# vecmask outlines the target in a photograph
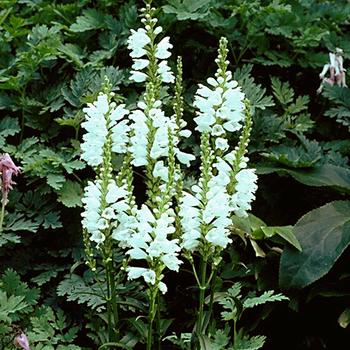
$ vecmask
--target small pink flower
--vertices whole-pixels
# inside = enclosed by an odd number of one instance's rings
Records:
[[[19,347],[25,350],[30,350],[29,342],[27,336],[23,333],[22,333],[16,337],[14,341],[14,345],[17,347]]]
[[[18,175],[20,172],[20,167],[17,167],[12,160],[10,156],[7,153],[0,156],[0,172],[2,175],[2,190],[3,200],[7,201],[6,200],[9,192],[11,188],[12,190],[12,184],[15,184],[15,182],[11,180],[13,175]]]

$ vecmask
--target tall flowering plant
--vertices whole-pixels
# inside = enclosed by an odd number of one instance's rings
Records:
[[[107,284],[107,309],[110,341],[118,340],[118,311],[116,298],[114,250],[122,251],[125,257],[123,267],[128,280],[142,279],[146,285],[149,304],[147,342],[147,349],[154,349],[154,321],[159,309],[159,295],[168,291],[164,278],[166,270],[178,272],[185,258],[190,262],[199,288],[199,302],[196,332],[203,333],[204,301],[206,292],[215,278],[222,251],[231,243],[229,227],[232,215],[246,216],[254,196],[257,178],[253,169],[248,169],[246,153],[251,126],[251,121],[249,105],[228,68],[226,38],[220,40],[217,62],[218,67],[215,78],[209,78],[206,85],[200,85],[195,97],[194,105],[197,110],[194,120],[201,140],[200,172],[198,182],[189,190],[183,190],[184,168],[189,167],[196,157],[181,150],[181,140],[191,135],[182,116],[183,111],[181,67],[181,60],[178,60],[178,73],[176,79],[167,62],[172,47],[169,37],[160,38],[162,30],[154,17],[155,9],[147,2],[142,12],[143,27],[132,31],[127,43],[133,63],[130,80],[145,84],[145,90],[137,104],[137,109],[129,110],[124,104],[115,104],[107,81],[97,100],[84,109],[86,119],[81,125],[86,131],[83,137],[82,158],[96,171],[96,178],[87,184],[83,200],[84,208],[82,224],[88,265],[96,271],[96,257],[100,256],[105,271]],[[161,96],[162,84],[175,83],[173,112],[169,117],[164,111]],[[146,198],[144,203],[136,203],[134,187],[134,169],[145,174]],[[123,163],[118,172],[114,171],[112,164],[113,153],[123,158]],[[232,149],[230,134],[240,132],[239,144]],[[213,302],[213,293],[211,295],[210,309]]]

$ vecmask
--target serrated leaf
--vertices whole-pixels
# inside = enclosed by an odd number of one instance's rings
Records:
[[[84,279],[77,275],[73,274],[71,275],[66,275],[64,280],[60,282],[57,288],[57,294],[60,296],[66,296],[68,301],[76,301],[80,304],[86,303],[90,307],[98,312],[103,311],[105,303],[104,297],[101,293],[100,286],[95,286],[89,285],[85,283]]]
[[[24,300],[24,296],[17,296],[11,295],[7,297],[6,293],[0,290],[0,321],[2,321],[7,323],[11,323],[11,314],[14,314],[24,309],[28,306]]]
[[[240,337],[235,341],[235,345],[234,350],[257,350],[263,347],[264,343],[265,343],[266,337],[264,336],[255,336],[250,338],[246,336],[242,338]]]
[[[14,232],[23,231],[27,231],[32,232],[34,233],[38,231],[39,225],[38,223],[24,217],[20,214],[16,213],[18,214],[11,214],[7,216],[7,220],[5,224],[5,230]]]
[[[63,175],[53,174],[48,174],[47,177],[47,184],[51,186],[52,188],[56,190],[60,190],[65,182],[66,180],[64,176]]]
[[[36,276],[31,279],[31,281],[35,283],[39,286],[41,286],[45,284],[53,278],[57,276],[58,272],[54,270],[50,270],[52,271],[45,271]]]
[[[274,302],[278,301],[289,300],[288,298],[281,294],[274,294],[274,293],[273,289],[269,291],[265,291],[261,296],[255,297],[249,297],[244,300],[243,305],[244,308],[251,308],[270,302]]]
[[[58,195],[58,200],[62,203],[67,207],[74,207],[81,206],[81,200],[83,193],[82,187],[79,183],[68,180],[63,185],[61,189],[59,190]]]
[[[350,243],[350,201],[336,201],[327,204],[308,213],[301,218],[294,227],[294,233],[302,247],[303,251],[299,252],[293,249],[287,247],[283,252],[280,265],[280,283],[283,288],[302,288],[314,282],[326,274],[332,267],[336,261]]]
[[[0,135],[4,137],[11,136],[15,135],[16,134],[21,131],[17,118],[6,116],[0,120]]]
[[[62,224],[60,220],[59,213],[51,211],[48,212],[44,214],[43,212],[42,218],[43,220],[42,224],[45,229],[51,228],[54,229],[62,227]]]
[[[197,20],[203,18],[208,14],[209,8],[211,4],[211,0],[200,0],[196,1],[190,0],[169,0],[168,5],[164,5],[162,8],[165,13],[175,14],[178,20]]]
[[[292,90],[288,82],[282,82],[277,78],[273,77],[271,78],[273,93],[274,95],[281,104],[282,106],[286,106],[293,101],[294,93],[293,88]]]
[[[104,28],[105,26],[105,15],[101,12],[95,9],[90,8],[88,9],[83,10],[83,15],[77,17],[76,22],[74,23],[70,26],[70,30],[74,32],[83,32],[96,29]]]
[[[252,108],[255,109],[265,110],[266,107],[275,106],[271,96],[265,96],[267,90],[259,84],[255,84],[254,80],[251,76],[251,72],[253,67],[252,65],[245,65],[241,68],[236,69],[234,75],[234,79],[238,81],[240,86],[242,87],[242,91],[244,92],[246,97],[250,102]]]

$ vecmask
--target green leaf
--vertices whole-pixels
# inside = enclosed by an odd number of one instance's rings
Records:
[[[45,271],[36,276],[31,279],[31,281],[35,283],[39,286],[41,286],[45,284],[52,279],[52,278],[57,277],[58,271],[54,270],[49,270],[51,271]]]
[[[312,211],[303,216],[297,223],[294,228],[294,233],[301,245],[303,251],[299,252],[294,249],[287,247],[282,254],[280,266],[280,285],[284,288],[302,288],[314,282],[326,274],[332,267],[336,261],[350,243],[350,201],[334,201]]]
[[[0,321],[8,323],[11,323],[11,317],[8,315],[14,314],[24,309],[28,306],[24,301],[24,296],[16,296],[10,295],[8,298],[6,293],[0,290]]]
[[[254,65],[245,65],[241,68],[236,68],[234,75],[234,79],[238,81],[240,86],[242,87],[242,91],[244,92],[246,97],[250,102],[252,108],[255,109],[265,110],[266,107],[275,106],[271,96],[265,96],[267,90],[259,84],[255,84],[254,80],[251,76],[251,72]]]
[[[95,9],[88,8],[90,9],[85,9],[82,16],[78,16],[76,20],[76,23],[74,23],[70,26],[70,30],[74,32],[83,32],[96,29],[103,28],[105,27],[105,15],[101,12],[100,12]]]
[[[74,207],[81,206],[81,200],[83,192],[83,191],[80,184],[76,182],[69,180],[65,182],[61,188],[58,193],[58,200],[62,203],[67,207]]]
[[[23,215],[18,213],[13,213],[15,214],[11,214],[7,215],[5,224],[5,230],[15,232],[22,231],[37,232],[39,225],[37,222],[34,222],[30,219],[26,219]]]
[[[65,182],[66,180],[64,176],[63,175],[53,174],[48,174],[47,177],[47,184],[49,185],[56,190],[60,190]]]
[[[350,308],[346,308],[341,314],[338,319],[338,321],[339,325],[343,328],[347,328],[350,323]]]
[[[206,17],[208,13],[210,4],[211,4],[211,0],[199,0],[195,1],[191,0],[169,0],[168,5],[162,6],[164,13],[175,14],[178,20],[197,20]]]
[[[260,296],[256,297],[249,297],[244,300],[243,305],[244,308],[253,308],[259,305],[266,304],[264,303],[270,302],[274,302],[278,301],[289,300],[288,298],[281,294],[274,294],[274,293],[274,290],[266,291]]]
[[[277,78],[273,77],[271,78],[273,93],[274,95],[281,104],[282,106],[286,106],[289,104],[293,101],[294,93],[293,88],[292,90],[288,82],[282,82]]]
[[[323,164],[325,165],[317,166],[312,168],[304,169],[290,169],[278,166],[265,166],[257,167],[257,174],[267,174],[275,172],[279,173],[291,175],[294,179],[306,185],[319,187],[324,186],[330,186],[340,190],[344,192],[350,193],[350,170],[346,168],[341,167],[330,164]]]
[[[265,235],[267,237],[271,237],[275,235],[279,235],[282,238],[288,242],[300,251],[302,250],[302,249],[299,242],[295,236],[293,232],[293,227],[291,226],[271,226],[267,227],[261,227],[261,229]]]
[[[264,336],[255,336],[250,338],[247,336],[243,336],[245,337],[237,337],[237,338],[235,342],[234,350],[257,350],[263,347],[264,343],[265,343],[266,337]]]

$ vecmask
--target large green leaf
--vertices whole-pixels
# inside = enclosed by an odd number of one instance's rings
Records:
[[[284,173],[288,174],[298,181],[306,185],[319,187],[322,186],[329,186],[334,187],[346,192],[350,193],[350,170],[346,168],[341,167],[330,164],[325,164],[317,167],[302,169],[295,169],[285,168],[281,166],[262,166],[257,169],[258,174],[267,174],[275,172],[280,173]]]
[[[295,249],[287,247],[282,254],[280,266],[280,285],[284,288],[302,288],[314,282],[326,274],[332,267],[336,261],[350,243],[350,201],[334,201],[312,211],[308,213],[299,220],[294,228],[294,234],[299,241],[303,249],[301,253]]]
[[[204,17],[208,14],[209,7],[212,0],[196,0],[198,1],[186,0],[181,1],[179,0],[169,0],[167,5],[163,6],[163,10],[165,13],[174,14],[176,15],[178,20],[196,20],[200,19]]]

